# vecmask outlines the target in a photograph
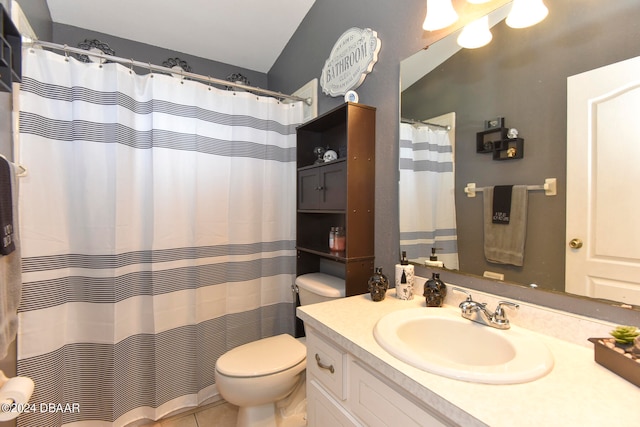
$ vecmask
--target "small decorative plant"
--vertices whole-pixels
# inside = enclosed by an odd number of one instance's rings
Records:
[[[640,336],[640,329],[634,326],[619,326],[610,332],[610,335],[614,337],[615,341],[619,344],[628,345],[633,343],[636,337]]]
[[[640,329],[634,326],[619,326],[610,332],[611,338],[607,338],[599,339],[600,343],[623,355],[628,358],[633,360],[640,364]]]
[[[640,388],[640,328],[632,326],[619,326],[610,332],[610,337],[606,338],[592,338],[588,339],[595,344],[595,348],[594,357],[596,362]]]

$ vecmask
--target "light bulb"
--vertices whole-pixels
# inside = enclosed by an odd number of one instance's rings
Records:
[[[543,0],[513,0],[512,8],[505,21],[508,26],[514,28],[524,28],[535,25],[543,20],[548,14],[548,9],[543,2]]]
[[[458,16],[450,0],[426,0],[427,6],[427,13],[423,25],[423,29],[429,31],[437,30],[448,27],[458,20]]]
[[[489,43],[492,39],[492,34],[489,29],[488,14],[466,25],[461,32],[457,39],[457,42],[461,47],[471,49],[482,47]]]
[[[481,4],[486,3],[492,0],[467,0],[468,3],[475,4]]]

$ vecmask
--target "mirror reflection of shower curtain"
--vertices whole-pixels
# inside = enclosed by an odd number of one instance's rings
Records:
[[[436,255],[446,268],[457,269],[458,265],[455,199],[455,172],[454,149],[450,136],[454,131],[436,130],[424,125],[413,125],[401,123],[400,127],[399,184],[400,250],[407,252],[407,257],[412,261],[422,263],[429,258],[432,248],[436,248]],[[450,114],[455,122],[455,112]]]
[[[37,411],[20,415],[18,426],[123,426],[142,419],[156,420],[170,413],[217,398],[214,369],[217,358],[231,348],[263,337],[293,332],[291,285],[295,277],[295,127],[302,122],[302,103],[284,104],[272,98],[211,88],[205,84],[164,75],[137,75],[119,64],[87,64],[42,50],[25,48],[20,102],[20,133],[21,161],[30,166],[20,190],[23,286],[18,345],[18,373],[33,378],[36,386],[32,401],[79,405],[80,411]]]

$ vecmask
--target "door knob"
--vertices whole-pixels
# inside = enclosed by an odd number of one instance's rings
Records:
[[[580,239],[574,238],[569,243],[570,248],[575,249],[579,249],[583,246],[583,242]]]

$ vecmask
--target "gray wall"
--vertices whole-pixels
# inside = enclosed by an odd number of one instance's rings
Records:
[[[425,0],[404,0],[401,5],[396,1],[347,0],[317,0],[314,5],[268,74],[271,89],[290,93],[311,79],[320,77],[322,68],[335,42],[342,33],[351,27],[370,28],[376,31],[381,41],[379,59],[373,70],[357,90],[360,103],[377,107],[376,140],[375,245],[376,265],[381,266],[387,274],[392,274],[394,264],[399,260],[398,219],[398,191],[399,69],[400,60],[409,56],[425,46],[428,35],[421,28],[426,10]],[[319,97],[318,110],[322,113],[344,102],[342,97],[331,98],[321,93]]]
[[[247,69],[178,52],[101,33],[63,24],[52,23],[46,0],[20,0],[20,4],[23,10],[39,39],[73,47],[77,46],[86,39],[97,39],[108,44],[115,52],[115,56],[126,58],[132,58],[139,61],[160,65],[169,58],[179,57],[190,65],[194,73],[224,79],[229,75],[235,73],[240,73],[247,77],[251,85],[264,88],[268,88],[267,74]],[[143,74],[147,71],[142,69],[136,69],[137,74]],[[177,27],[176,31],[185,30]]]
[[[320,76],[322,67],[335,42],[344,31],[352,27],[369,27],[378,32],[382,45],[378,62],[371,73],[357,91],[360,96],[360,102],[377,107],[376,146],[376,265],[382,266],[387,273],[391,273],[393,266],[399,258],[398,192],[399,78],[400,61],[425,47],[436,36],[422,30],[421,26],[426,12],[426,2],[422,0],[406,0],[399,2],[376,0],[317,0],[314,5],[268,74],[270,89],[285,92],[291,92],[310,80]],[[445,281],[454,281],[464,286],[499,294],[507,297],[564,310],[587,316],[625,324],[637,318],[637,312],[596,302],[592,300],[564,295],[554,292],[531,292],[530,288],[502,285],[496,282],[450,273],[446,274]],[[608,5],[637,3],[637,0],[618,0],[612,3],[596,0],[545,0],[552,16],[556,3],[568,3],[574,8],[573,13],[579,15],[589,6],[599,2]],[[330,98],[320,93],[319,112],[324,112],[344,101],[339,98]],[[598,35],[618,23],[609,21],[589,30],[591,43],[598,43]],[[424,276],[430,275],[430,270],[419,267],[417,274]]]
[[[266,74],[247,69],[178,52],[105,34],[67,25],[53,23],[53,37],[52,42],[75,47],[86,39],[91,40],[96,39],[106,43],[115,51],[115,56],[126,58],[132,58],[138,61],[149,62],[160,66],[166,59],[178,57],[188,63],[194,73],[224,79],[231,74],[240,73],[248,78],[252,86],[264,88],[268,87]],[[145,74],[147,70],[136,68],[137,74]]]
[[[53,27],[49,10],[47,5],[46,0],[19,0],[19,3],[31,26],[40,40],[52,41]]]
[[[430,34],[421,29],[426,7],[424,0],[405,0],[400,8],[397,2],[357,0],[317,0],[315,4],[269,73],[270,89],[291,92],[314,77],[319,77],[324,63],[338,37],[349,27],[369,27],[378,32],[382,45],[378,63],[357,91],[362,103],[377,107],[376,168],[376,263],[389,273],[399,257],[398,239],[397,172],[399,117],[399,62],[426,46]],[[603,2],[599,0],[545,0],[551,12],[535,33],[524,30],[519,35],[521,48],[535,43],[538,48],[528,55],[527,62],[549,50],[559,49],[548,63],[535,71],[543,72],[546,86],[548,73],[558,68],[568,76],[574,71],[570,62],[563,58],[564,51],[582,45],[587,51],[577,66],[586,70],[599,61],[606,63],[616,60],[613,53],[592,62],[589,49],[600,45],[603,35],[613,30],[614,38],[624,36],[620,44],[638,46],[638,24],[627,18],[625,9],[637,8],[638,0],[621,0],[614,2]],[[508,124],[520,129],[526,140],[524,161],[499,165],[487,158],[477,159],[477,168],[499,170],[507,177],[524,164],[534,164],[537,158],[543,163],[521,177],[528,183],[538,183],[539,177],[559,177],[559,196],[545,204],[545,209],[551,209],[552,215],[534,213],[536,217],[559,223],[564,223],[564,150],[562,146],[566,133],[563,127],[566,103],[549,101],[542,110],[534,113],[531,109],[518,118],[494,103],[499,97],[510,96],[525,107],[529,104],[523,93],[506,93],[499,83],[490,88],[491,94],[482,95],[488,101],[482,117],[469,118],[461,130],[468,135],[458,139],[462,145],[483,125],[481,120],[498,115],[506,116]],[[546,26],[572,25],[582,30],[580,37],[559,40],[545,31]],[[558,246],[550,255],[557,259],[563,252],[563,247],[564,225],[560,224],[549,238]],[[321,113],[344,101],[340,98],[333,98],[320,94],[319,109]],[[467,54],[470,56],[499,55],[497,43]],[[542,281],[560,290],[563,286],[560,272],[551,278],[543,271]],[[448,77],[439,98],[447,98],[460,82]],[[609,17],[596,21],[587,11],[596,6],[607,10]],[[477,234],[481,231],[481,215],[473,215],[475,223],[461,232]],[[507,67],[513,58],[502,57],[490,66]],[[485,185],[476,168],[470,180]],[[561,96],[567,95],[563,86],[554,83],[553,89]],[[621,20],[632,21],[633,32],[619,24]],[[542,126],[533,126],[526,117],[537,117]],[[468,200],[461,200],[458,212],[466,212]],[[546,144],[557,144],[548,152]],[[539,239],[536,247],[545,246]],[[468,69],[469,74],[478,70]],[[469,97],[468,92],[460,97]],[[463,69],[467,64],[459,63]]]
[[[564,290],[566,153],[566,82],[568,76],[640,55],[640,24],[640,2],[633,0],[606,2],[595,0],[567,1],[547,0],[551,13],[542,23],[524,30],[514,30],[501,23],[492,29],[494,38],[488,46],[475,50],[463,50],[402,93],[402,117],[425,119],[452,111],[457,113],[456,146],[456,170],[460,270],[480,275],[487,269],[503,273],[508,280],[526,284],[535,283],[547,289]],[[540,192],[529,193],[527,242],[524,267],[503,266],[487,263],[483,257],[482,198],[467,198],[461,190],[467,182],[476,182],[478,186],[506,184],[542,184],[545,177],[557,177],[559,193],[557,197],[546,197]],[[493,161],[491,154],[475,153],[475,133],[482,130],[484,120],[499,116],[505,117],[506,127],[516,127],[525,140],[524,159],[509,161]]]

